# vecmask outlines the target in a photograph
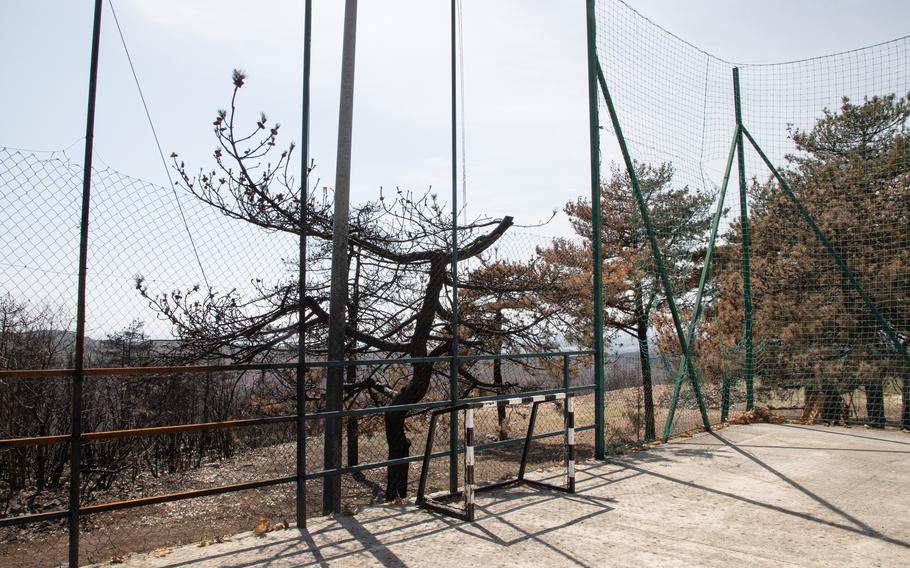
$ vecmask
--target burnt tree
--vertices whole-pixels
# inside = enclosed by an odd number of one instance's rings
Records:
[[[186,362],[216,358],[233,362],[296,361],[298,307],[303,304],[306,314],[305,350],[315,360],[325,359],[328,312],[329,263],[333,224],[331,191],[314,192],[301,208],[299,183],[289,175],[295,145],[277,150],[279,124],[271,124],[263,113],[249,131],[240,132],[235,123],[238,117],[236,100],[246,77],[236,71],[230,109],[218,111],[213,124],[216,143],[213,168],[192,172],[176,154],[171,155],[186,191],[227,217],[249,223],[267,232],[298,235],[305,225],[309,248],[307,290],[298,290],[295,265],[281,282],[254,282],[255,292],[244,295],[233,289],[225,292],[193,286],[185,290],[152,290],[143,278],[137,278],[137,288],[157,312],[169,319],[181,344],[175,353]],[[352,206],[348,239],[353,271],[345,332],[348,358],[418,358],[447,355],[452,343],[450,269],[452,220],[446,208],[431,191],[417,193],[397,189],[390,195],[380,190],[379,198]],[[349,401],[362,394],[377,404],[396,405],[420,402],[427,396],[435,373],[444,371],[427,362],[414,363],[407,374],[366,369],[361,373],[348,373],[344,387]],[[512,216],[480,217],[457,227],[459,247],[456,255],[460,263],[479,258],[513,226]],[[406,412],[391,412],[383,416],[389,459],[409,456],[410,442],[405,431]],[[390,499],[407,494],[407,465],[389,467],[386,494]],[[520,324],[497,331],[500,335],[533,333],[535,328]],[[468,391],[473,377],[468,370],[458,372]],[[467,336],[459,342],[469,347],[476,344]],[[301,223],[300,210],[305,211],[306,223]],[[289,388],[284,396],[294,398]],[[461,326],[469,331],[470,321]]]

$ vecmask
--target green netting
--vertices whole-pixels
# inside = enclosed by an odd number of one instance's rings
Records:
[[[748,377],[754,377],[755,403],[789,411],[790,417],[812,421],[910,424],[906,401],[910,369],[907,352],[910,281],[908,235],[910,148],[907,138],[910,39],[904,38],[863,49],[801,61],[764,65],[738,65],[707,53],[656,25],[619,0],[600,0],[596,7],[598,60],[653,223],[674,299],[687,326],[695,310],[699,278],[710,246],[710,224],[703,221],[721,206],[717,242],[709,263],[699,324],[690,354],[711,422],[736,415],[749,407]],[[633,231],[615,237],[637,261],[636,270],[619,275],[622,266],[607,259],[604,283],[608,314],[618,308],[610,303],[612,278],[631,278],[645,298],[653,297],[653,309],[647,314],[648,352],[676,377],[683,353],[638,212],[605,100],[601,97],[602,159],[604,166],[604,219],[617,215],[629,220]],[[677,432],[702,426],[691,378],[683,374],[677,411],[669,432]],[[721,201],[720,190],[737,131],[733,70],[738,67],[743,133],[744,193],[740,191],[738,157],[732,161],[729,186]],[[745,329],[744,256],[749,260],[753,329],[751,339]],[[742,194],[746,194],[750,246],[743,247]],[[655,415],[666,415],[661,385],[655,385]]]

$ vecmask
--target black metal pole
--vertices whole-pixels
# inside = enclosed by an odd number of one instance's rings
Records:
[[[570,359],[568,355],[562,355],[562,366],[563,384],[564,392],[569,393],[568,389],[570,388]],[[564,420],[568,415],[568,410],[567,406],[564,406]]]
[[[328,336],[328,360],[340,362],[345,359],[346,330],[346,314],[349,280],[349,260],[348,247],[354,90],[356,44],[357,0],[346,0],[345,9],[339,106],[338,133],[332,241],[331,279]],[[325,421],[324,466],[328,468],[341,468],[342,419],[329,417]],[[340,366],[328,367],[326,383],[326,410],[341,411],[343,404],[343,384],[344,368]],[[341,476],[334,474],[324,479],[323,492],[323,513],[339,513],[341,509]]]
[[[68,529],[69,533],[68,562],[70,567],[77,567],[79,562],[79,518],[81,471],[82,417],[82,399],[84,360],[88,242],[90,213],[90,201],[95,113],[101,24],[102,0],[95,0],[86,122],[83,168],[82,204],[81,211],[77,301],[76,332],[74,352],[74,372],[72,380],[70,455],[70,477]]]
[[[457,175],[457,62],[456,50],[457,46],[457,35],[456,0],[451,0],[451,136],[452,226],[451,276],[452,284],[452,314],[451,318],[452,336],[450,374],[450,399],[452,406],[458,403],[458,382],[457,378],[458,366],[458,328],[459,322],[458,305],[458,247],[457,230],[458,226]],[[450,491],[455,493],[458,483],[458,413],[450,413],[450,448],[449,471]]]
[[[306,247],[309,155],[310,78],[311,64],[311,42],[312,0],[305,0],[302,101],[301,164],[301,183],[299,213],[300,218],[298,288],[298,364],[296,370],[296,391],[297,409],[296,432],[296,466],[297,470],[296,493],[296,521],[298,529],[306,529],[306,485],[305,481],[306,463],[306,449],[305,390],[306,362],[305,343],[306,335],[304,302],[306,287]]]

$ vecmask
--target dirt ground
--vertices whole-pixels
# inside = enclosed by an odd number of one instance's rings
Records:
[[[122,559],[128,567],[377,566],[432,566],[436,568],[478,566],[730,566],[904,566],[910,554],[910,476],[910,436],[899,431],[781,424],[736,425],[708,434],[700,434],[605,462],[585,462],[579,468],[576,496],[519,487],[479,494],[478,522],[467,523],[421,511],[410,504],[371,506],[350,517],[312,519],[304,532],[283,528],[258,537],[251,533],[237,534],[226,541],[168,549]],[[559,469],[545,475],[558,477]]]

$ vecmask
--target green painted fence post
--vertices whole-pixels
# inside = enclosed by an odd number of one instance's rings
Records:
[[[723,206],[731,172],[733,159],[736,147],[739,129],[737,126],[729,152],[723,180],[719,193],[717,208],[713,218],[712,227],[700,278],[695,301],[695,309],[690,322],[688,332],[688,349],[683,355],[674,383],[674,389],[666,419],[663,438],[665,441],[669,438],[681,389],[682,381],[691,357],[690,351],[695,341],[695,334],[701,313],[701,307],[703,295],[711,265],[721,218],[723,214]],[[697,388],[697,383],[692,386]]]
[[[591,169],[592,235],[592,251],[594,322],[595,408],[595,458],[603,459],[605,455],[605,413],[604,340],[603,325],[601,216],[601,193],[598,100],[597,87],[597,77],[599,66],[597,62],[595,0],[587,0],[586,4],[589,108],[589,134]]]
[[[751,286],[750,242],[750,230],[748,214],[747,193],[743,136],[739,74],[739,68],[733,67],[733,76],[735,117],[737,128],[737,138],[736,142],[738,158],[738,172],[740,192],[740,216],[742,239],[742,264],[744,323],[743,341],[745,345],[745,367],[744,371],[747,395],[746,410],[752,410],[754,406],[754,383],[753,342],[752,338],[753,328],[753,312]]]

